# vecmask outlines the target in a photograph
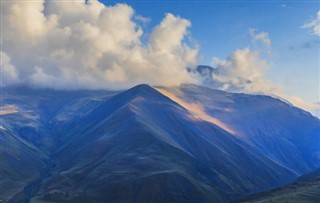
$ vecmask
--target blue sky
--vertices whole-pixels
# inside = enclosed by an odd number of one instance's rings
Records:
[[[260,46],[257,42],[252,42],[248,29],[255,28],[259,31],[267,32],[272,42],[270,50],[272,54],[266,54],[266,59],[271,65],[266,77],[276,84],[283,86],[286,93],[299,96],[304,99],[311,102],[319,102],[319,65],[319,36],[314,35],[307,29],[302,29],[301,26],[314,17],[319,9],[320,5],[319,1],[206,1],[139,1],[126,1],[122,2],[132,6],[137,14],[151,19],[151,22],[144,26],[145,35],[148,35],[152,28],[159,23],[166,13],[171,13],[189,20],[193,25],[188,29],[193,39],[200,47],[200,53],[202,64],[210,64],[214,56],[224,59],[233,51],[247,47],[264,52],[264,48]],[[101,1],[109,6],[118,3],[113,1]]]

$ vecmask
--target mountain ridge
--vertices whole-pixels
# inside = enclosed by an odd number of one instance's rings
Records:
[[[37,132],[40,139],[45,132],[49,142],[55,143],[53,148],[41,147],[50,157],[41,159],[52,161],[46,166],[50,172],[34,186],[25,194],[31,202],[49,202],[58,201],[77,202],[81,201],[92,202],[162,202],[166,201],[177,202],[228,202],[236,199],[241,196],[263,191],[289,183],[314,166],[309,165],[305,168],[287,164],[281,157],[291,160],[305,160],[296,147],[291,148],[285,147],[271,155],[264,150],[260,150],[253,143],[264,144],[266,148],[274,147],[272,143],[260,142],[258,134],[249,140],[236,136],[217,125],[204,119],[194,119],[196,112],[162,94],[158,90],[146,85],[139,85],[126,91],[116,92],[90,92],[74,93],[56,99],[52,99],[60,95],[60,91],[48,92],[44,95],[35,89],[33,98],[28,98],[27,92],[18,97],[7,92],[4,96],[4,104],[16,105],[23,111],[36,114],[53,105],[55,110],[43,117],[39,116],[36,121],[41,128],[51,125],[50,130],[44,129],[40,131],[32,127],[30,132]],[[250,118],[251,114],[245,113],[247,100],[251,111],[258,113],[277,107],[277,114],[283,108],[299,119],[307,119],[309,123],[313,119],[306,114],[295,114],[287,105],[265,106],[265,99],[270,104],[278,104],[276,99],[246,95],[240,95],[194,86],[185,86],[178,89],[166,88],[171,92],[185,102],[201,104],[204,112],[229,124],[236,121],[238,114]],[[32,143],[34,138],[26,139],[23,128],[25,120],[19,120],[20,111],[8,116],[4,115],[3,120],[9,124],[16,123],[11,134]],[[279,125],[278,129],[286,133],[291,132],[286,125]],[[305,154],[307,158],[319,148],[316,144],[314,148]],[[311,133],[307,138],[313,141],[311,138],[317,139],[316,134]],[[276,142],[287,142],[287,134],[284,140],[275,139]],[[258,102],[259,106],[252,105],[251,101]],[[316,119],[314,126],[320,126]],[[274,122],[266,116],[268,122]],[[230,121],[225,116],[232,116]],[[22,105],[20,97],[25,101]],[[295,146],[300,143],[292,142]],[[137,185],[142,189],[136,190]],[[254,122],[251,127],[256,127]],[[275,131],[274,136],[279,136]],[[241,108],[237,110],[239,103]]]

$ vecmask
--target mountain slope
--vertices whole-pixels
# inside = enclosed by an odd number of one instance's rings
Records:
[[[249,203],[272,203],[270,202],[284,203],[288,202],[293,203],[318,203],[320,199],[320,170],[317,170],[300,178],[295,182],[289,185],[276,189],[259,194],[253,195],[252,197],[246,198],[238,202]]]
[[[1,199],[5,200],[10,199],[21,200],[28,199],[30,194],[23,190],[35,181],[40,179],[44,171],[46,155],[39,150],[32,144],[27,142],[16,135],[15,132],[3,127],[0,130],[1,135],[0,140],[1,145],[0,150],[1,158],[0,171],[1,177],[0,181],[1,187]]]
[[[318,145],[320,121],[307,113],[271,97],[229,93],[191,85],[187,85],[180,88],[155,88],[145,85],[140,85],[123,92],[99,91],[64,91],[21,89],[5,90],[2,98],[5,108],[0,111],[7,114],[2,119],[1,130],[9,129],[6,139],[15,139],[22,143],[26,143],[28,147],[15,147],[16,152],[33,157],[29,162],[23,159],[19,161],[33,172],[25,175],[26,180],[13,175],[19,172],[20,168],[4,165],[2,171],[8,171],[7,179],[14,177],[22,183],[15,192],[1,192],[0,196],[10,198],[13,203],[22,199],[33,202],[229,202],[241,197],[278,187],[293,181],[299,176],[316,168],[318,164],[319,145]],[[2,154],[8,153],[10,148],[3,148]],[[29,195],[17,196],[13,197],[16,193]],[[21,146],[15,141],[12,146]]]
[[[60,145],[60,139],[56,131],[55,121],[57,117],[57,113],[61,111],[68,113],[65,107],[79,103],[82,101],[93,100],[101,97],[101,91],[81,91],[73,92],[65,91],[43,90],[32,89],[23,87],[16,87],[12,88],[2,88],[0,113],[1,117],[0,131],[1,133],[0,143],[1,145],[0,149],[1,161],[0,167],[1,181],[0,200],[9,200],[12,202],[27,202],[30,197],[36,193],[43,178],[49,175],[50,170],[53,164],[50,155],[55,148]],[[110,93],[104,90],[104,98]],[[73,111],[72,114],[74,116],[78,114]]]
[[[39,196],[34,200],[51,201],[61,201],[66,200],[74,202],[78,201],[93,202],[223,202],[232,200],[241,194],[247,194],[277,186],[294,179],[296,175],[267,158],[219,127],[209,122],[196,119],[189,111],[158,92],[149,86],[141,85],[113,97],[103,103],[89,114],[78,120],[79,129],[73,129],[70,141],[57,151],[54,155],[57,164],[54,176],[46,180],[41,188]],[[82,134],[83,129],[84,125],[86,130]]]
[[[286,103],[268,96],[258,95],[235,94],[193,85],[186,85],[180,88],[158,88],[158,90],[169,96],[173,95],[177,98],[190,106],[196,106],[223,125],[219,125],[223,128],[228,127],[234,132],[229,131],[231,134],[252,146],[265,155],[287,168],[300,175],[308,172],[320,167],[320,123],[319,119],[304,111]]]

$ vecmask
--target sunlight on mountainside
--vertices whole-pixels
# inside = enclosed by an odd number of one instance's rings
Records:
[[[193,119],[200,119],[214,124],[218,126],[228,132],[234,135],[238,135],[238,133],[229,126],[224,123],[218,119],[209,115],[209,114],[205,112],[205,111],[201,105],[196,103],[190,103],[185,101],[166,90],[162,88],[154,88],[162,94],[166,96],[180,105],[186,109],[194,115]]]
[[[18,112],[17,109],[17,107],[13,105],[4,105],[6,106],[1,106],[0,109],[0,115],[3,115],[16,113]]]

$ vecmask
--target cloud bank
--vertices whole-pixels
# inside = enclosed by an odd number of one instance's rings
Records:
[[[169,13],[165,15],[160,24],[154,27],[146,44],[141,42],[143,31],[141,23],[147,23],[149,19],[135,14],[133,9],[125,4],[117,4],[113,6],[107,6],[95,0],[86,1],[72,1],[64,2],[44,1],[20,2],[1,1],[3,26],[7,29],[2,29],[2,49],[1,56],[3,61],[1,65],[2,73],[2,85],[8,85],[16,83],[21,83],[36,86],[60,89],[77,89],[81,88],[90,89],[102,88],[113,89],[127,88],[140,83],[148,83],[154,85],[164,85],[168,86],[191,82],[195,82],[194,75],[186,70],[186,67],[195,65],[197,61],[197,55],[198,49],[186,43],[186,36],[191,23],[187,20]]]

